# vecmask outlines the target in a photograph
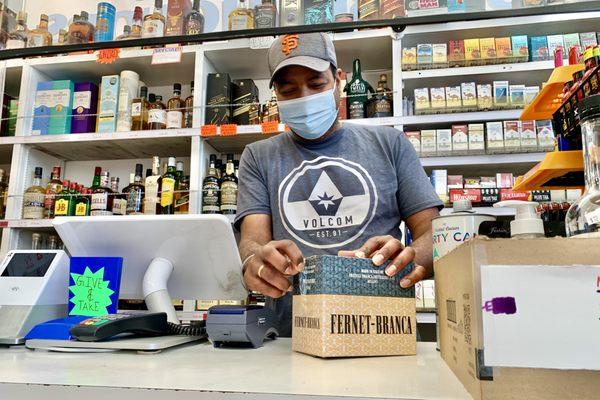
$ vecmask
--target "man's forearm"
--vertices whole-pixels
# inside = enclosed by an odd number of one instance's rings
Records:
[[[422,234],[412,242],[411,246],[415,251],[415,263],[424,266],[429,273],[429,276],[433,276],[433,260],[432,237],[432,230],[430,229]]]
[[[250,256],[257,253],[259,251],[260,247],[264,245],[264,244],[259,243],[254,240],[250,239],[245,239],[239,242],[239,248],[240,258],[244,261]]]

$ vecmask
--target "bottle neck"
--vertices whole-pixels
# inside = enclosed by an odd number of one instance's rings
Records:
[[[33,182],[33,186],[41,186],[41,177],[34,177]]]
[[[356,79],[361,79],[362,81],[361,70],[360,62],[359,60],[355,60],[353,64],[353,80]]]
[[[103,187],[108,187],[109,185],[109,178],[107,177],[101,177],[100,180],[100,186]]]
[[[234,175],[235,169],[233,161],[228,161],[226,165],[226,175],[230,176]]]
[[[42,20],[41,19],[39,26],[38,24],[38,29],[46,31],[48,30],[48,21]]]
[[[95,187],[99,186],[101,183],[101,177],[97,175],[95,175],[93,179],[92,186]]]

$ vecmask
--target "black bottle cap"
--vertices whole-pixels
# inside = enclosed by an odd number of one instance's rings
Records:
[[[43,168],[41,167],[35,167],[35,169],[34,173],[36,177],[42,177],[43,172]]]
[[[233,161],[234,157],[234,155],[232,154],[228,154],[226,155],[228,163],[229,161]]]
[[[145,98],[147,97],[148,93],[148,88],[146,86],[142,86],[140,89],[140,97]]]
[[[136,164],[135,172],[136,176],[142,176],[143,170],[143,165],[141,164]]]
[[[600,118],[600,93],[595,95],[591,96],[584,99],[578,104],[578,108],[580,119],[582,122],[587,119],[594,118]]]
[[[181,91],[182,87],[180,83],[176,83],[173,85],[174,91],[182,92]]]
[[[152,176],[152,169],[150,168],[149,167],[146,171],[146,177],[148,177]]]
[[[191,81],[191,88],[193,89],[195,84],[194,81]]]
[[[217,158],[216,154],[211,154],[209,157],[210,162],[216,162]]]
[[[148,97],[149,102],[152,103],[156,102],[156,95],[154,93],[150,93]]]

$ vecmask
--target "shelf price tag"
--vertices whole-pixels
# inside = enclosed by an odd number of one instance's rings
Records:
[[[119,59],[120,53],[120,49],[116,48],[117,49],[102,49],[97,51],[96,56],[97,56],[96,61],[97,62],[101,64],[110,64]]]
[[[215,125],[203,125],[201,128],[201,136],[204,137],[209,137],[216,136],[217,134],[217,126]]]
[[[273,121],[269,122],[263,123],[261,125],[262,133],[265,134],[271,134],[279,132],[279,121]]]
[[[267,36],[269,37],[256,37],[250,38],[250,44],[249,42],[250,49],[266,49],[270,48],[271,45],[274,40],[274,37],[273,37]]]
[[[226,125],[221,125],[220,130],[221,137],[222,136],[232,136],[237,135],[237,125],[235,124],[224,124]]]
[[[0,220],[0,228],[7,228],[8,226],[8,220]]]
[[[180,63],[182,56],[182,51],[181,46],[175,46],[173,47],[155,48],[153,51],[151,64],[154,65],[170,64],[175,63]]]

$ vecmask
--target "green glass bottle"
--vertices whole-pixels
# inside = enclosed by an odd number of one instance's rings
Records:
[[[360,59],[355,59],[353,65],[353,74],[352,79],[348,81],[344,90],[348,98],[347,101],[347,114],[349,119],[360,119],[366,117],[366,103],[370,93],[374,93],[374,90],[370,84],[362,78]]]
[[[89,189],[85,189],[82,185],[79,190],[80,194],[76,199],[75,212],[75,216],[89,216],[90,212],[90,208],[91,192]]]
[[[102,171],[101,167],[95,167],[95,170],[92,185],[89,189],[92,191],[100,187],[101,177],[101,173]]]
[[[175,214],[174,194],[177,182],[177,178],[176,161],[175,157],[169,157],[168,162],[167,171],[162,177],[162,189],[160,197],[161,201],[161,206],[162,214]]]
[[[77,183],[66,180],[62,182],[62,188],[63,188],[56,198],[54,210],[54,217],[65,216],[73,216],[75,213],[76,196],[75,198],[76,191],[74,186]]]

